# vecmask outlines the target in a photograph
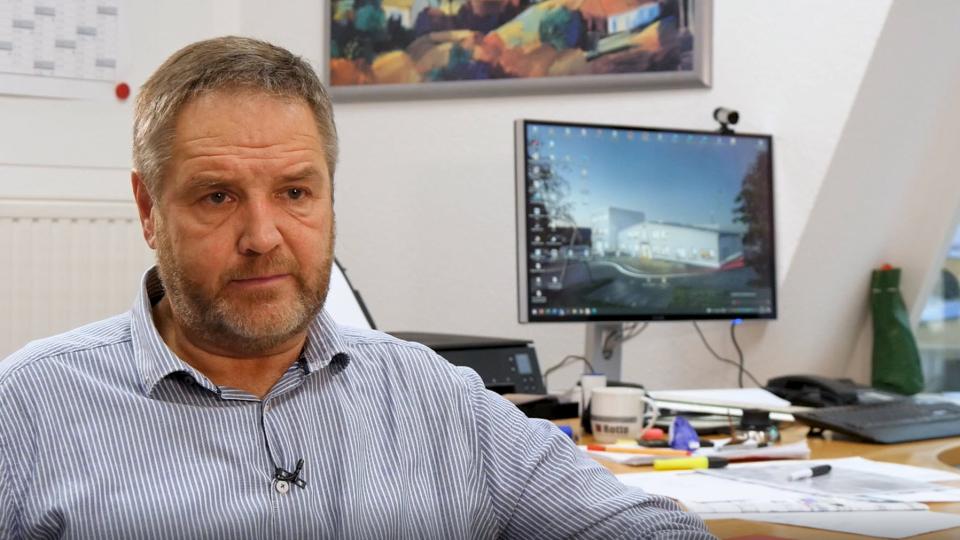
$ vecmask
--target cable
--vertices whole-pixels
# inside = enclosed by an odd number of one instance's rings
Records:
[[[612,355],[614,347],[636,337],[648,327],[649,322],[646,322],[641,325],[635,322],[625,326],[621,329],[616,331],[610,332],[604,339],[602,351],[603,357],[607,360]]]
[[[735,330],[737,326],[742,323],[742,319],[734,319],[730,326],[730,332],[731,340],[737,352],[739,359],[739,366],[738,383],[740,388],[743,388],[743,375],[745,371],[745,360],[744,355],[737,341]],[[753,382],[756,382],[755,378]]]
[[[739,387],[743,388],[742,376],[744,373],[751,379],[753,383],[762,388],[763,386],[745,367],[743,362],[744,358],[739,346],[734,336],[734,344],[739,353],[740,363],[730,359],[722,357],[711,347],[701,329],[696,321],[691,321],[704,344],[710,353],[718,360],[736,367],[740,370],[739,375]],[[731,334],[733,337],[733,328],[731,328]],[[734,323],[732,327],[736,326]]]
[[[582,361],[587,365],[591,372],[595,372],[594,368],[591,362],[582,356],[576,355],[568,355],[561,360],[558,364],[544,371],[542,377],[545,379],[552,373],[557,370],[568,365],[570,360],[577,361]]]

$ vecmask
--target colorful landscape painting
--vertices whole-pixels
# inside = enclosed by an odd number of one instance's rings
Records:
[[[329,82],[334,88],[391,85],[422,85],[455,81],[486,81],[625,74],[693,73],[702,30],[695,23],[697,10],[702,8],[702,0],[331,0]]]

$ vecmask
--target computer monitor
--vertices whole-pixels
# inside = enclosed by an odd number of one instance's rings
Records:
[[[519,315],[520,322],[567,322],[616,323],[634,321],[775,318],[777,313],[774,239],[772,137],[765,135],[524,120],[516,121],[517,210]]]

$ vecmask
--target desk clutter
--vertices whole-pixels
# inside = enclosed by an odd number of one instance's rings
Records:
[[[588,456],[620,465],[614,469],[624,484],[641,488],[648,493],[670,497],[708,521],[735,519],[841,532],[879,538],[904,538],[960,527],[960,514],[940,511],[945,503],[960,503],[960,473],[855,456],[859,449],[871,455],[871,448],[891,448],[845,440],[807,439],[807,430],[801,426],[786,429],[786,443],[773,419],[801,417],[807,409],[794,407],[761,389],[739,390],[665,391],[648,393],[655,400],[657,419],[669,418],[668,430],[641,430],[641,437],[627,436],[615,441],[595,445],[597,422],[593,421],[594,438],[584,440],[579,447]],[[709,438],[690,434],[698,414],[727,419],[714,425],[705,424]],[[824,456],[824,448],[848,448],[854,452],[825,452],[836,459],[809,459]],[[622,472],[633,466],[640,472]],[[633,408],[643,410],[638,401]],[[636,419],[637,426],[648,423]]]
[[[648,493],[670,497],[705,520],[738,519],[831,530],[880,538],[903,538],[935,531],[960,527],[960,515],[931,511],[927,503],[960,502],[960,473],[851,457],[826,460],[809,460],[811,449],[806,441],[750,448],[728,449],[730,439],[714,441],[714,445],[689,452],[660,448],[647,448],[623,441],[612,445],[580,445],[581,450],[593,457],[631,466],[654,465],[649,472],[618,474],[624,484],[644,489]]]
[[[723,446],[704,448],[685,454],[692,457],[723,458],[729,462],[746,461],[761,461],[785,459],[807,459],[810,455],[810,448],[805,441],[781,445],[768,445],[760,447],[748,445],[744,447],[738,444],[728,446],[729,438],[715,443]],[[586,445],[580,446],[581,450],[594,457],[625,465],[638,466],[653,465],[655,460],[665,458],[657,452],[658,448],[646,448],[623,443],[611,445]]]
[[[902,538],[960,526],[960,515],[931,511],[925,502],[960,502],[960,490],[949,483],[960,483],[960,474],[912,466],[881,462],[853,457],[830,460],[779,461],[775,463],[753,463],[733,464],[723,469],[619,474],[618,478],[625,484],[641,488],[650,493],[673,498],[706,520],[733,519],[760,521],[831,530],[882,538]],[[787,480],[792,473],[830,464],[830,473],[797,481]]]

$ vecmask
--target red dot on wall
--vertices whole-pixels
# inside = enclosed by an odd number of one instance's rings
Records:
[[[128,84],[121,82],[116,85],[115,90],[115,94],[117,98],[121,100],[125,100],[129,97],[130,93],[130,88]]]

